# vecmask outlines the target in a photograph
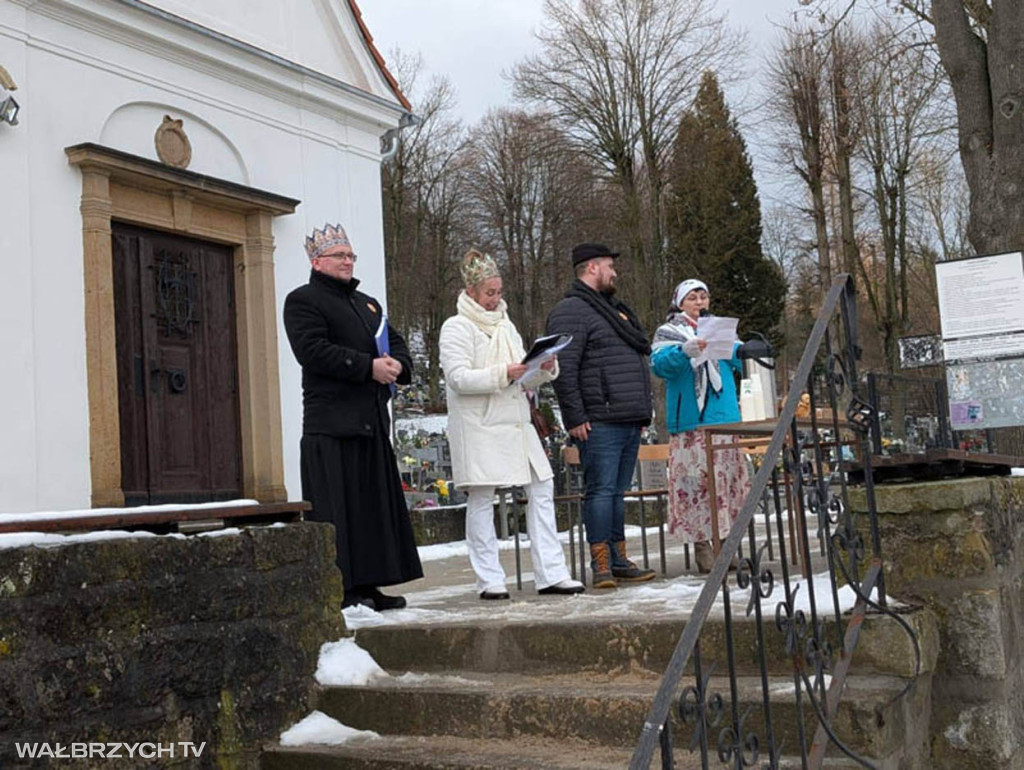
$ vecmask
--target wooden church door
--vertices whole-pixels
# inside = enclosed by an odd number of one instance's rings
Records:
[[[233,274],[233,252],[230,247],[114,223],[112,233],[122,477],[122,487],[127,505],[176,502],[187,503],[223,500],[241,497],[240,421]]]

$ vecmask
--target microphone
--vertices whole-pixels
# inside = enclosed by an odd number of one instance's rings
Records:
[[[711,315],[708,309],[706,308],[702,308],[699,312],[699,317],[707,317]]]

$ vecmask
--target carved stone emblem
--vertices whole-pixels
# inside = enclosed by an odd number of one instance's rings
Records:
[[[158,128],[155,135],[155,145],[158,158],[165,164],[179,168],[187,168],[191,160],[192,151],[190,142],[183,128],[183,121],[179,119],[175,120],[165,114],[162,124]]]

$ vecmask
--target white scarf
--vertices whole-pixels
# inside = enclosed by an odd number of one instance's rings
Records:
[[[696,338],[696,323],[685,314],[680,312],[671,314],[666,322],[657,328],[652,345],[652,352],[671,345],[681,346],[686,342]],[[690,363],[693,370],[695,395],[699,414],[702,419],[709,386],[716,394],[722,390],[722,378],[717,362],[707,361],[698,364],[692,357]]]
[[[514,326],[507,314],[507,305],[502,299],[495,311],[487,311],[463,290],[459,295],[457,301],[458,314],[468,319],[489,338],[485,361],[486,365],[517,363],[525,357],[525,353]]]

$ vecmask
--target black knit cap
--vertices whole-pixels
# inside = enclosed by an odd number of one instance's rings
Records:
[[[606,245],[598,243],[582,243],[575,246],[572,250],[572,265],[574,267],[583,262],[600,257],[610,257],[615,258],[621,255],[617,252],[613,252]]]

